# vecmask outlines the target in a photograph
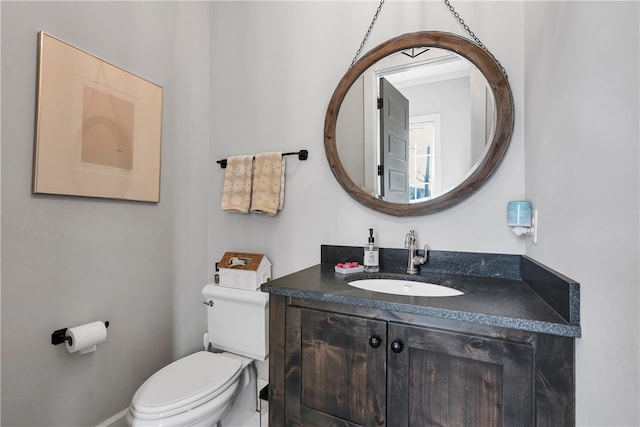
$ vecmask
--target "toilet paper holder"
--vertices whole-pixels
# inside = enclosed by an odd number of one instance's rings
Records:
[[[71,346],[72,342],[72,338],[70,337],[66,337],[66,332],[68,328],[63,328],[53,332],[51,336],[51,344],[54,345],[64,344],[67,340]],[[109,326],[109,321],[104,321],[105,327],[106,328],[110,327]]]

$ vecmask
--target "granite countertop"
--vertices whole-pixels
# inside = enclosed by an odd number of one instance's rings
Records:
[[[379,273],[358,273],[345,275],[334,272],[334,262],[324,262],[262,285],[262,291],[272,294],[354,305],[456,320],[569,337],[581,337],[579,318],[579,285],[525,257],[511,256],[506,264],[502,259],[500,265],[513,264],[506,270],[516,270],[504,274],[499,270],[461,274],[459,268],[453,272],[445,272],[438,268],[438,261],[434,261],[432,268],[424,268],[420,275],[410,276],[400,271],[383,267]],[[384,277],[423,281],[447,286],[463,291],[463,295],[448,297],[422,297],[387,294],[359,289],[348,285],[347,281],[362,278],[380,278]],[[487,259],[493,259],[489,254],[482,254],[477,263],[486,269]],[[322,255],[323,261],[333,261],[331,256]],[[518,276],[525,274],[529,281]],[[436,259],[443,254],[434,254]],[[538,269],[542,271],[529,272]]]

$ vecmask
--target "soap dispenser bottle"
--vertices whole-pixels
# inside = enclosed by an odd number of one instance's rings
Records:
[[[375,244],[375,240],[373,234],[373,227],[368,230],[370,234],[368,240],[368,244],[364,248],[364,261],[363,259],[364,270],[367,272],[379,272],[379,249]]]

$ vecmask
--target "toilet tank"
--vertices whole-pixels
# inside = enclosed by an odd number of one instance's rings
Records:
[[[258,360],[265,360],[268,356],[268,330],[269,318],[268,314],[269,294],[256,290],[248,290],[229,288],[209,284],[202,289],[202,293],[206,300],[207,306],[208,332],[209,341],[214,348]]]

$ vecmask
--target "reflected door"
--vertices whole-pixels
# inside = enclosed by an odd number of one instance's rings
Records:
[[[384,78],[380,78],[380,131],[381,167],[379,167],[379,174],[381,178],[381,195],[384,200],[394,202],[409,203],[409,100]]]

